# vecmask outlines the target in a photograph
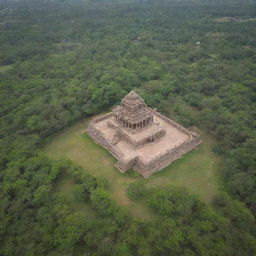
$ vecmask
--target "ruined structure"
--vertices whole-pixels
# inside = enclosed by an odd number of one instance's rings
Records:
[[[201,143],[199,135],[184,128],[172,120],[162,115],[158,112],[147,107],[142,98],[132,90],[121,102],[120,106],[115,107],[112,112],[96,118],[89,122],[88,129],[88,134],[98,143],[107,149],[118,160],[115,166],[123,173],[132,168],[142,175],[147,178],[152,174],[164,168],[187,152],[191,150]]]

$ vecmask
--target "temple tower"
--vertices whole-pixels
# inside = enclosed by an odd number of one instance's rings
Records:
[[[148,109],[144,101],[138,94],[133,91],[132,91],[122,99],[121,104],[120,106],[116,107],[113,111],[115,120],[116,120],[119,125],[125,128],[130,129],[134,132],[138,131],[146,127],[150,126],[153,122],[153,115]]]

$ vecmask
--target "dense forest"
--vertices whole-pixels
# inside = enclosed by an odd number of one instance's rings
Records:
[[[182,255],[251,256],[256,255],[256,100],[256,6],[251,4],[198,1],[175,2],[169,1],[140,1],[117,3],[106,1],[0,1],[0,185],[0,254],[5,256],[16,255],[108,255],[122,256],[135,255],[145,256]],[[215,197],[211,205],[207,205],[195,196],[178,187],[150,188],[136,184],[129,187],[128,194],[132,200],[144,200],[156,216],[151,222],[130,216],[126,209],[115,202],[108,194],[108,181],[94,177],[71,161],[63,160],[50,160],[40,152],[40,148],[48,137],[79,120],[110,109],[131,89],[137,91],[150,106],[173,118],[187,127],[198,127],[213,135],[218,143],[213,150],[222,157],[220,172],[226,189]],[[82,212],[74,212],[66,200],[58,195],[55,188],[56,181],[63,172],[69,173],[76,182],[76,196],[82,201],[87,201],[98,214],[93,221]]]

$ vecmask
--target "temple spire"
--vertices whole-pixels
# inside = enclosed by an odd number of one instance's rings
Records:
[[[132,130],[136,131],[146,127],[152,124],[153,120],[153,118],[152,113],[148,110],[146,105],[143,100],[136,92],[132,91],[124,97],[121,102],[121,105],[113,110],[116,121],[123,127],[132,129]]]

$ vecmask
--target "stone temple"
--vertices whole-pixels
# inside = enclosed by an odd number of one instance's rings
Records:
[[[90,121],[88,127],[88,134],[98,143],[104,147],[118,160],[115,165],[123,174],[132,168],[144,177],[147,178],[152,174],[164,168],[187,152],[193,149],[201,143],[199,135],[186,129],[172,120],[164,116],[158,112],[146,106],[143,99],[136,92],[132,91],[122,99],[120,106],[115,107],[112,112],[96,118]]]

